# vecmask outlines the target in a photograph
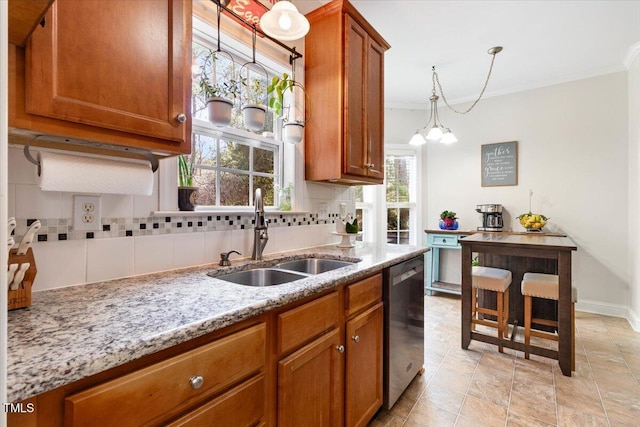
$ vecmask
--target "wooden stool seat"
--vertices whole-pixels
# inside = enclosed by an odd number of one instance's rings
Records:
[[[559,322],[551,320],[532,317],[532,297],[541,298],[558,301],[559,297],[559,281],[557,275],[528,272],[524,274],[521,286],[521,292],[524,297],[525,339],[525,344],[530,344],[530,337],[533,336],[558,341],[558,334],[536,330],[531,328],[532,323],[549,326],[557,328]],[[571,316],[573,328],[572,331],[572,354],[571,358],[572,370],[575,370],[575,304],[577,301],[577,289],[572,286]],[[529,352],[525,352],[525,358],[529,360]]]
[[[498,338],[503,339],[505,334],[508,334],[508,318],[509,296],[508,289],[512,281],[512,273],[508,270],[490,267],[472,266],[472,330],[475,330],[476,324],[497,328]],[[497,306],[496,310],[477,306],[477,290],[479,289],[496,292],[497,298]],[[496,321],[485,319],[480,315],[491,315],[497,317]],[[503,353],[503,346],[499,344],[499,351]]]

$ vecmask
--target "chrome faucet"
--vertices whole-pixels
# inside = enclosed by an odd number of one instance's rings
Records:
[[[254,260],[262,260],[263,258],[262,254],[268,240],[267,226],[267,222],[265,221],[263,200],[260,188],[257,188],[255,192],[254,204],[255,208],[254,221],[254,240],[253,251],[251,259]]]

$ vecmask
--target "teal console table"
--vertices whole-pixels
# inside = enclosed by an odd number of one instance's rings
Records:
[[[461,250],[459,239],[474,233],[476,231],[467,231],[431,230],[425,230],[425,245],[431,249],[425,253],[425,261],[426,273],[424,278],[426,295],[431,296],[434,291],[458,295],[461,295],[461,284],[452,283],[440,281],[440,250]]]

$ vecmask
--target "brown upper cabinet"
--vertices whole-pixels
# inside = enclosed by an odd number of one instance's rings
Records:
[[[10,0],[8,3],[9,26],[8,24],[9,43],[19,46],[24,46],[29,36],[40,22],[53,2],[53,0]]]
[[[382,184],[384,177],[384,53],[390,46],[347,0],[335,0],[307,14],[311,28],[305,39],[305,82],[309,98],[307,108],[311,110],[312,118],[305,128],[305,168],[307,180],[331,182],[348,185]]]
[[[36,26],[24,49],[10,46],[9,128],[23,129],[39,134],[47,134],[146,149],[163,154],[189,153],[191,144],[191,88],[190,67],[192,2],[179,0],[152,0],[131,2],[127,0],[57,0],[45,15],[45,27]]]

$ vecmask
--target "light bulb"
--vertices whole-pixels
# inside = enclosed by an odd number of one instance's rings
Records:
[[[287,31],[291,28],[292,22],[291,18],[288,13],[284,13],[279,17],[278,24],[279,26],[282,30]]]

